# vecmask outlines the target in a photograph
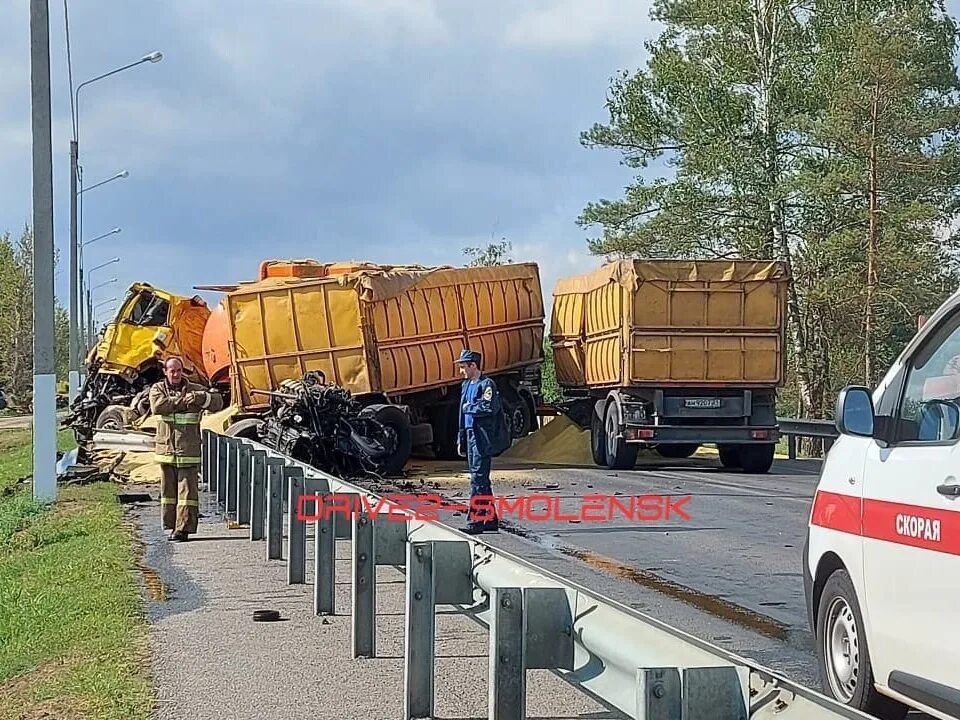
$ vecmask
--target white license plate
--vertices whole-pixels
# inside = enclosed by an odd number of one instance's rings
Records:
[[[690,408],[697,408],[702,409],[717,408],[721,407],[721,400],[718,398],[698,398],[694,399],[684,399],[684,406]]]

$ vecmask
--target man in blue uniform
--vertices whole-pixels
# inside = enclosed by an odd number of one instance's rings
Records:
[[[466,532],[473,534],[499,530],[499,524],[492,498],[490,475],[492,459],[511,446],[511,433],[507,425],[496,383],[480,371],[482,356],[477,352],[465,349],[456,360],[465,379],[462,385],[459,418],[458,451],[461,456],[467,457],[471,481],[471,495]]]

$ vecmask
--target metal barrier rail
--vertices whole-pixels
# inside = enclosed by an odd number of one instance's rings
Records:
[[[840,436],[834,420],[812,419],[777,418],[780,433],[788,438],[788,458],[795,461],[797,454],[797,437],[821,438],[824,440],[824,453],[828,452],[832,446],[833,442]]]
[[[250,541],[264,541],[267,561],[286,559],[288,585],[306,583],[306,517],[317,517],[313,574],[315,615],[335,614],[335,540],[352,541],[352,657],[376,657],[376,565],[399,567],[406,575],[404,701],[403,720],[433,717],[436,606],[451,605],[469,614],[489,629],[489,719],[520,720],[526,717],[526,669],[547,669],[603,704],[636,720],[820,720],[869,717],[824,697],[765,668],[582,587],[482,541],[437,522],[419,519],[411,510],[246,439],[227,437],[204,429],[201,479],[227,520],[249,525]],[[345,495],[355,503],[370,502],[348,523],[340,513],[317,513],[313,496],[326,507]],[[288,540],[283,552],[284,526]]]

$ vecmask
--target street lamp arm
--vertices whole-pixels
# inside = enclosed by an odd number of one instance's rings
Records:
[[[128,171],[125,170],[112,177],[86,188],[81,189],[78,194],[82,194],[83,193],[101,186],[118,179],[126,178],[130,175]]]
[[[78,127],[79,111],[79,102],[80,90],[84,87],[100,80],[147,62],[159,62],[162,58],[162,53],[156,51],[138,60],[90,79],[78,85],[75,91],[74,106],[74,122]],[[74,135],[74,142],[78,142],[78,128],[75,128]]]

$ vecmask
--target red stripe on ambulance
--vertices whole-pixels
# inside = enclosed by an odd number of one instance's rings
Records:
[[[868,538],[956,555],[960,555],[960,507],[956,511],[864,498],[830,492],[818,491],[814,500],[811,521],[813,525]]]

